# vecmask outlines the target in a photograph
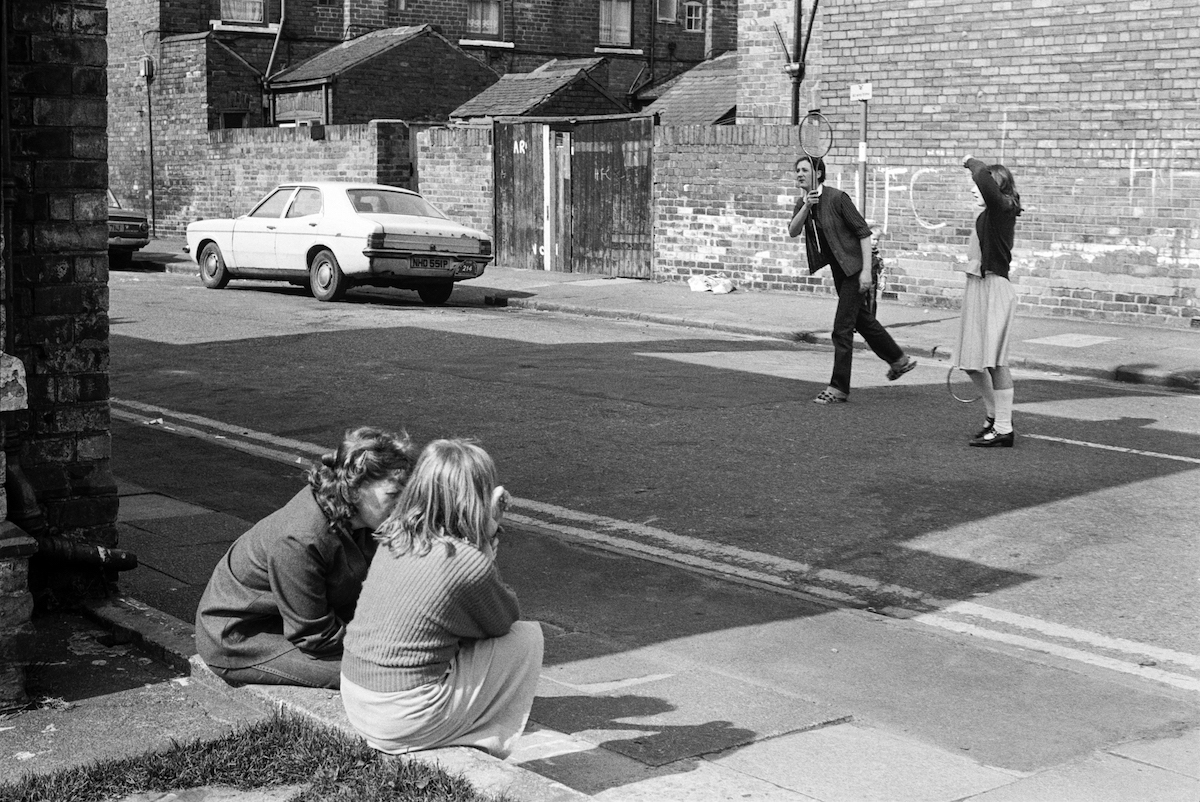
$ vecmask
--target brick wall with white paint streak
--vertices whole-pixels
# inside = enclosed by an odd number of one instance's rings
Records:
[[[962,256],[973,217],[969,177],[959,164],[967,153],[1013,170],[1026,211],[1018,225],[1013,276],[1025,311],[1172,326],[1200,325],[1200,84],[1200,29],[1193,0],[1148,2],[1016,0],[1006,3],[862,0],[821,5],[810,27],[812,0],[803,0],[804,33],[811,36],[798,113],[819,106],[835,126],[835,145],[828,158],[831,182],[855,194],[864,109],[866,113],[867,185],[863,213],[875,222],[891,266],[887,294],[906,302],[957,306],[961,285],[948,266]],[[778,33],[793,50],[793,0],[740,0],[738,127],[790,127],[791,93]],[[717,174],[686,183],[724,199],[757,183],[792,193],[791,160],[798,150],[786,133],[777,135],[778,159],[764,171],[759,151],[732,153],[722,134],[693,132],[687,144],[665,137],[701,163],[711,151]],[[787,248],[748,220],[748,208],[718,220],[706,214],[679,225],[730,231],[757,242],[724,253],[726,271],[741,272],[748,285],[815,290],[803,269],[770,272]],[[673,231],[664,231],[660,249],[686,275],[684,255],[671,252]],[[850,87],[870,83],[870,103],[850,100]],[[659,148],[655,155],[669,165],[677,155]],[[667,184],[660,194],[666,203],[680,188]],[[713,260],[703,255],[692,269],[708,269]],[[796,263],[804,261],[797,243],[790,243]]]

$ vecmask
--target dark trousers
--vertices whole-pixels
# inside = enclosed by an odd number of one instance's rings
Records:
[[[838,304],[833,326],[834,366],[829,385],[847,395],[850,389],[854,339],[854,331],[858,331],[875,354],[887,363],[892,364],[902,359],[905,354],[884,327],[876,320],[870,298],[860,293],[858,276],[846,276],[836,264],[831,264],[831,270],[838,296]]]

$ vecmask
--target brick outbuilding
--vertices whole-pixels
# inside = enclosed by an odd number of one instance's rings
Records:
[[[361,124],[374,119],[403,119],[409,121],[445,121],[452,110],[498,81],[501,75],[444,37],[432,25],[421,25],[376,30],[342,43],[271,77],[266,83],[273,123]]]

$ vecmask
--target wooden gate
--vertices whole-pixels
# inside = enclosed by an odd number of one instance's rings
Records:
[[[652,197],[651,168],[652,121],[649,117],[629,120],[570,123],[497,123],[494,130],[495,200],[495,246],[498,264],[511,267],[649,278],[651,274]]]
[[[494,248],[498,265],[526,269],[544,269],[541,251],[544,231],[543,214],[543,157],[541,125],[533,123],[495,125],[493,134],[495,233]]]
[[[573,267],[574,271],[627,277],[650,278],[652,258],[652,183],[651,162],[653,122],[650,117],[581,124],[573,132],[571,169],[573,201]]]

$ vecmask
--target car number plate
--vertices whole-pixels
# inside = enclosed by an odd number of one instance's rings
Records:
[[[428,269],[447,270],[449,267],[449,260],[443,258],[423,257],[412,257],[412,267],[415,269]]]

